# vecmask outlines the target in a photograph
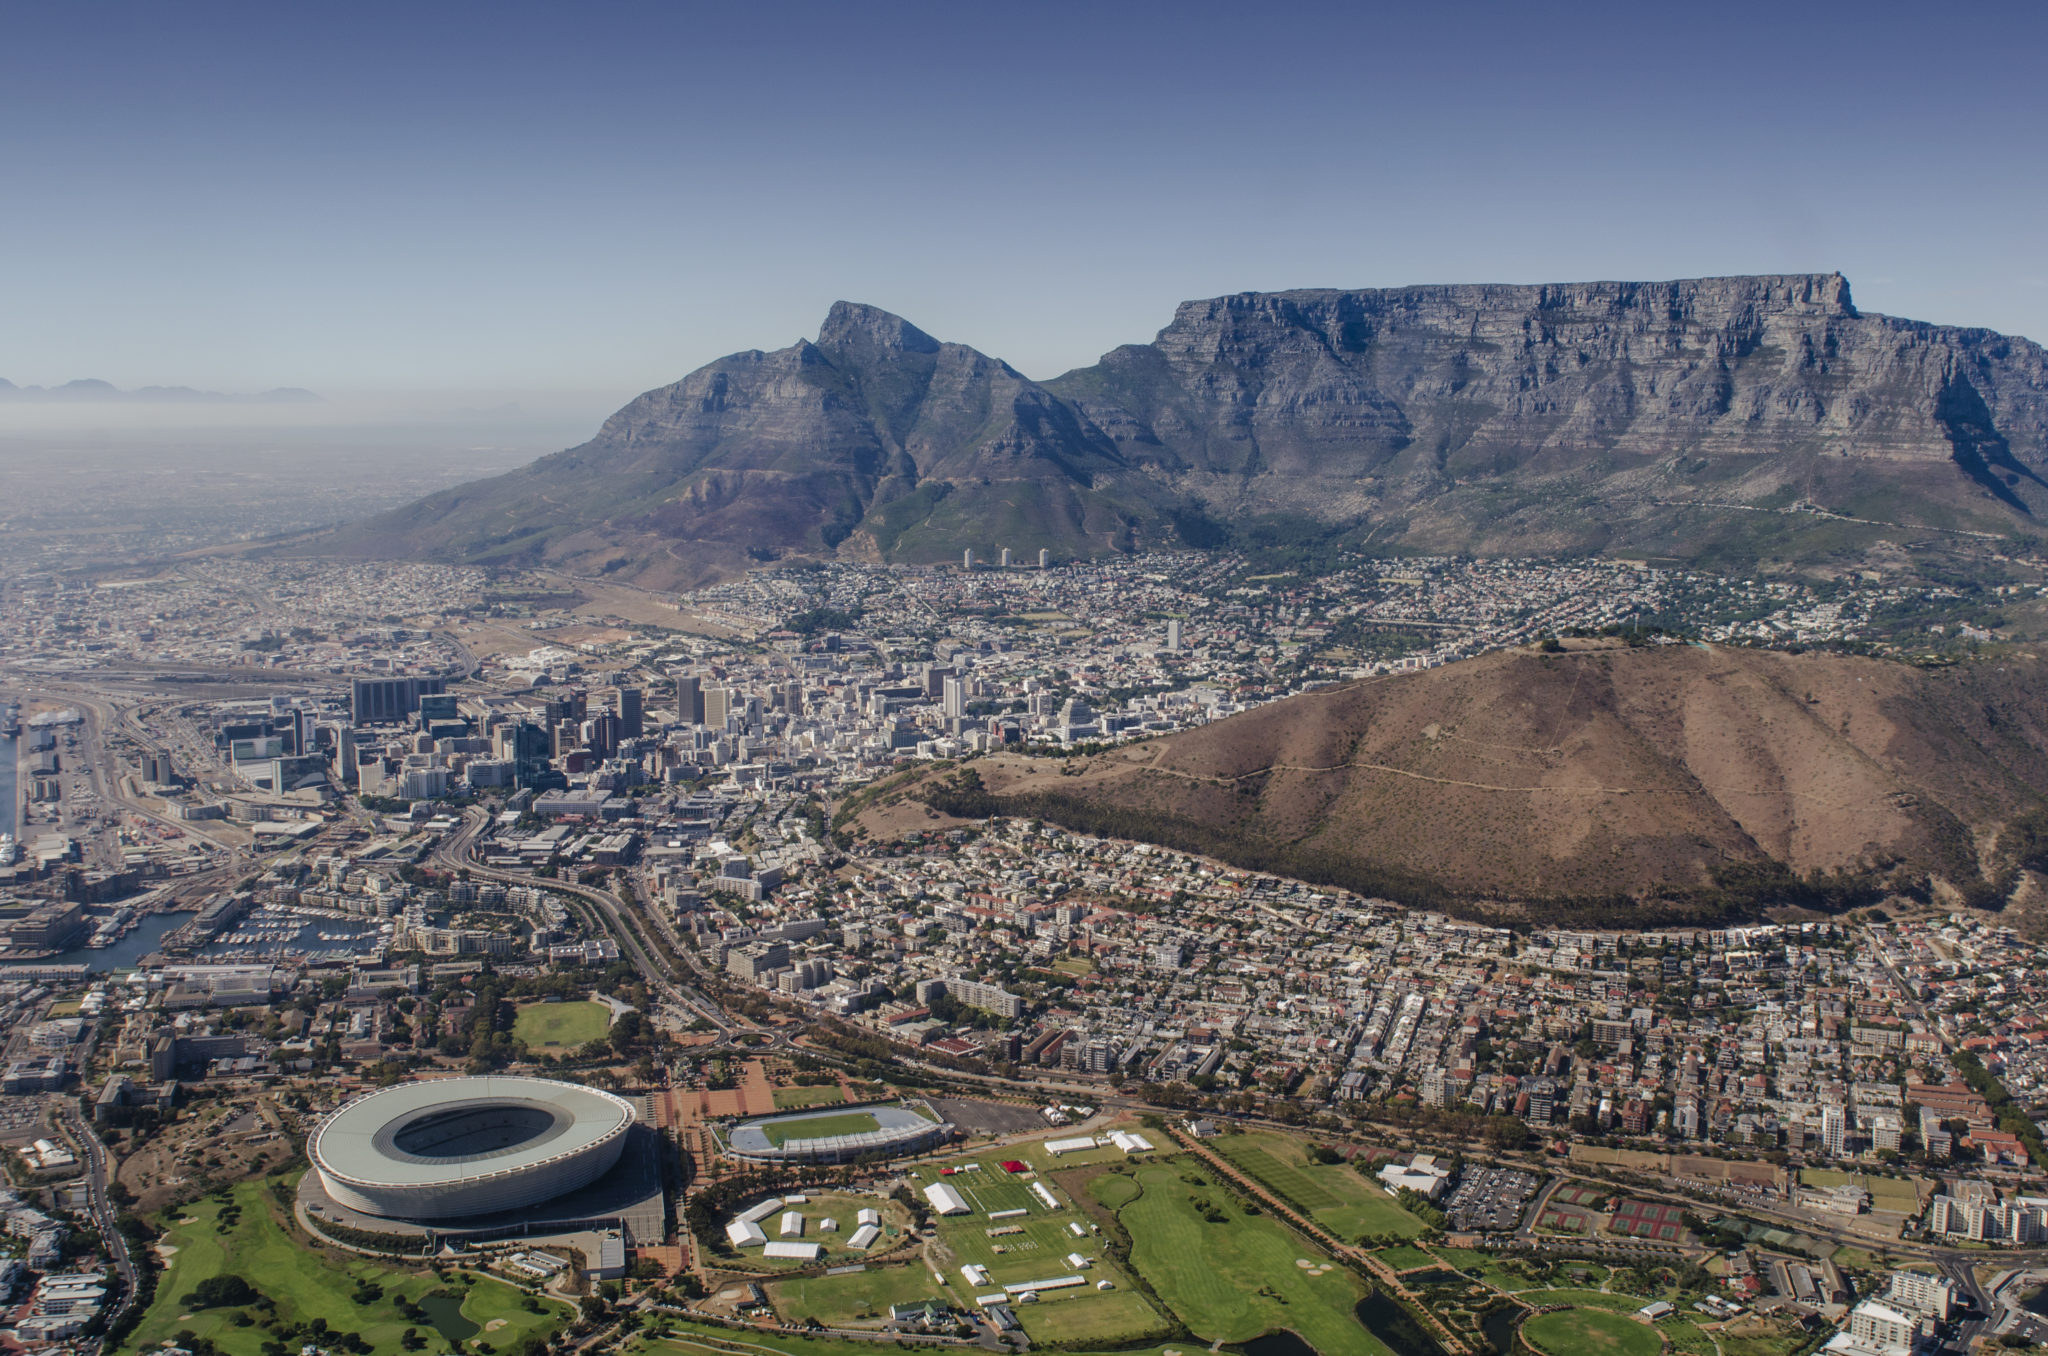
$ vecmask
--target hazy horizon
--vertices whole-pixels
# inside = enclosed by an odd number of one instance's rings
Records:
[[[13,265],[0,378],[45,386],[78,378],[235,391],[645,391],[736,349],[775,349],[812,334],[833,299],[865,300],[1045,379],[1157,332],[1181,300],[1246,290],[1476,281],[1543,282],[1841,270],[1866,310],[2048,339],[2048,269],[2040,259],[2043,10],[2004,3],[1952,18],[1901,5],[1738,5],[1703,14],[1627,5],[1414,7],[1039,6],[1026,13],[923,3],[860,9],[802,3],[761,11],[643,4],[438,10],[369,3],[334,12],[230,5],[33,7],[14,13],[0,60],[0,133],[11,193],[0,241]]]

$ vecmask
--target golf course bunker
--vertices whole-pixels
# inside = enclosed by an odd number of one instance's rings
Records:
[[[954,1128],[923,1103],[906,1101],[854,1107],[838,1106],[752,1118],[733,1123],[724,1133],[725,1145],[735,1157],[762,1162],[844,1163],[863,1157],[894,1157],[936,1147],[951,1140]]]

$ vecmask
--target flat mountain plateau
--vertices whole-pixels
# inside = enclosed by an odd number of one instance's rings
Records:
[[[871,306],[835,303],[814,341],[730,355],[625,405],[588,442],[499,477],[468,483],[293,548],[310,553],[550,566],[657,587],[682,587],[779,559],[939,562],[1011,548],[1027,558],[1309,539],[1402,552],[1538,555],[1629,554],[1723,568],[1850,568],[1875,548],[1933,541],[2036,555],[2048,506],[2048,354],[2028,340],[1859,312],[1840,274],[1518,286],[1482,285],[1248,293],[1184,303],[1151,343],[1119,346],[1093,365],[1044,382]]]
[[[1205,853],[1232,862],[1467,914],[1546,916],[1556,907],[1581,924],[1734,916],[1785,903],[1838,908],[1900,890],[1942,900],[1997,903],[2037,858],[2041,807],[2048,802],[2048,687],[2036,652],[1936,670],[1856,657],[1735,649],[1570,642],[1558,653],[1529,648],[1301,695],[1189,731],[1084,757],[1050,759],[1000,754],[891,785],[849,823],[856,834],[929,826],[918,799],[949,815],[1018,814]]]

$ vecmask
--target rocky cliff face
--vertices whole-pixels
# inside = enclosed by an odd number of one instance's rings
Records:
[[[1131,474],[1113,443],[1073,406],[1003,363],[962,345],[942,343],[886,311],[842,302],[832,308],[815,343],[732,355],[638,398],[613,415],[590,442],[503,476],[446,491],[341,534],[340,548],[479,561],[550,562],[587,572],[620,572],[648,583],[681,584],[787,555],[938,559],[997,540],[1020,547],[1051,544],[1067,555],[1130,548],[1134,517],[1125,505],[1145,505],[1154,488]]]
[[[932,561],[1005,546],[1070,554],[1220,539],[1250,519],[1297,514],[1419,549],[1534,552],[1615,549],[1684,557],[1775,548],[1796,556],[1811,525],[1857,517],[1865,535],[1944,528],[2027,535],[2048,503],[2048,355],[2027,340],[1858,313],[1840,275],[1533,286],[1454,286],[1240,295],[1184,304],[1160,336],[1044,384],[869,306],[835,304],[815,343],[729,356],[625,406],[591,442],[506,476],[444,493],[346,534],[340,545],[481,560],[546,560],[674,583],[788,553]]]
[[[1731,496],[1741,502],[1799,497],[1853,510],[1864,499],[1892,500],[1900,484],[1923,486],[1949,510],[2004,509],[2028,517],[2048,507],[2048,368],[2040,346],[1991,334],[1859,314],[1840,275],[1518,287],[1472,286],[1247,294],[1185,304],[1152,345],[1125,347],[1049,386],[1072,397],[1122,451],[1228,515],[1278,505],[1318,514],[1395,512],[1456,521],[1480,536],[1507,514],[1540,509],[1546,491],[1580,498],[1589,524],[1623,525],[1661,506]],[[1458,490],[1477,486],[1498,500],[1492,518]]]

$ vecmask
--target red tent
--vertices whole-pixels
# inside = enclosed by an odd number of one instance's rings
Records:
[[[1029,1167],[1025,1163],[1015,1160],[1003,1161],[1000,1166],[1008,1173],[1022,1173],[1030,1171]]]

